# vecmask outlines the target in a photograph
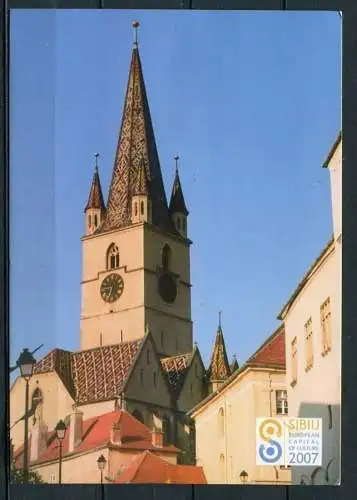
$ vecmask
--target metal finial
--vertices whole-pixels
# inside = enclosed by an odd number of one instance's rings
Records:
[[[100,155],[99,153],[95,153],[95,169],[98,170],[98,159]]]
[[[219,311],[219,328],[221,328],[221,323],[222,311]]]
[[[134,44],[137,48],[138,44],[138,29],[140,25],[141,24],[137,21],[134,21],[132,24],[132,25],[134,29],[134,36],[135,36],[134,40]]]
[[[178,172],[178,166],[179,156],[177,153],[174,157],[175,162],[176,172]]]

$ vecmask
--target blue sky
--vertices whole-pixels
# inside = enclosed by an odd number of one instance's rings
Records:
[[[189,232],[193,242],[191,255],[193,332],[206,363],[209,359],[220,309],[229,358],[235,353],[241,363],[278,327],[277,315],[306,270],[332,235],[332,222],[329,175],[321,166],[339,130],[341,107],[341,19],[337,13],[132,11],[45,11],[23,10],[11,14],[10,149],[11,187],[11,357],[14,362],[23,347],[33,348],[44,341],[40,356],[55,346],[75,350],[79,348],[81,257],[80,238],[84,229],[83,213],[93,172],[94,152],[100,152],[100,172],[105,196],[110,182],[127,81],[133,37],[131,21],[140,20],[139,43],[147,91],[166,188],[169,194],[174,174],[174,154],[179,152],[182,185],[189,210]]]

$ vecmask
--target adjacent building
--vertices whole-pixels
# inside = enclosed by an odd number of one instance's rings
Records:
[[[286,342],[286,370],[289,406],[289,414],[293,416],[323,418],[323,455],[322,466],[292,467],[292,479],[294,483],[319,484],[338,484],[340,476],[340,438],[341,366],[341,264],[342,242],[341,197],[342,163],[342,139],[340,133],[323,165],[330,170],[333,220],[333,236],[307,272],[282,310],[279,317],[284,323]]]
[[[228,369],[222,330],[218,331],[210,370],[216,390],[189,412],[190,417],[195,421],[196,437],[196,458],[198,467],[202,465],[208,484],[240,484],[245,472],[249,484],[289,484],[291,480],[290,470],[282,467],[256,466],[256,418],[262,417],[287,416],[288,408],[285,373],[285,338],[284,329],[281,325],[265,342],[241,367],[237,367],[225,381],[217,385],[217,379]]]

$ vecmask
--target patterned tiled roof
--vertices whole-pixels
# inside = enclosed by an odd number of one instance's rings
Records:
[[[169,207],[170,213],[183,213],[186,217],[189,213],[186,206],[180,181],[178,169],[176,169],[176,172],[171,195],[170,203]]]
[[[202,467],[198,466],[180,465],[172,464],[153,454],[148,450],[137,456],[130,462],[126,466],[114,483],[121,483],[162,484],[166,483],[179,484],[206,484],[207,482]]]
[[[147,196],[149,194],[147,176],[145,166],[143,161],[142,161],[139,168],[138,172],[137,177],[134,184],[133,195],[145,195]]]
[[[223,334],[221,326],[219,324],[217,331],[214,347],[209,368],[207,373],[209,380],[214,381],[222,381],[227,379],[231,374],[227,356],[227,354]]]
[[[120,410],[89,418],[83,421],[83,430],[82,439],[74,451],[74,453],[80,453],[94,449],[108,444],[111,438],[111,432],[114,424],[119,424],[121,442],[110,445],[116,448],[141,451],[146,450],[165,452],[178,453],[178,449],[172,445],[163,446],[159,448],[155,447],[152,442],[152,433],[148,428],[129,413],[123,410]],[[37,462],[44,462],[53,460],[58,458],[58,444],[56,439],[52,439],[54,436],[54,429],[48,433],[48,442],[47,449],[42,453]],[[22,464],[23,458],[23,445],[14,452],[14,457],[18,466]],[[63,443],[63,455],[68,454],[69,442],[69,431],[67,429]]]
[[[36,363],[34,370],[34,374],[52,372],[56,372],[62,381],[71,396],[74,397],[75,393],[75,389],[73,381],[71,360],[72,354],[71,352],[59,349],[56,348],[48,353],[46,356]]]
[[[104,213],[105,209],[105,205],[103,197],[99,174],[97,166],[94,173],[91,187],[87,204],[85,208],[85,211],[89,209],[101,209]]]
[[[40,361],[36,365],[34,373],[57,372],[63,382],[71,395],[75,400],[77,404],[81,404],[113,398],[118,395],[122,387],[125,383],[131,367],[136,356],[143,342],[143,339],[117,344],[99,347],[93,349],[81,351],[73,353],[56,349],[52,351]]]
[[[149,193],[152,203],[152,223],[165,230],[169,229],[176,232],[169,216],[168,207],[158,155],[150,113],[140,59],[138,48],[133,49],[121,128],[117,148],[107,205],[107,213],[106,218],[100,230],[105,231],[131,224],[131,199],[141,162],[144,161],[147,175]]]
[[[163,368],[167,375],[170,384],[174,393],[178,395],[183,385],[184,380],[190,364],[192,359],[192,353],[188,353],[164,358],[161,359],[161,363]]]

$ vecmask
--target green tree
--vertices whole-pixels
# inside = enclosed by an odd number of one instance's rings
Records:
[[[17,469],[13,466],[11,470],[10,478],[10,482],[13,484],[24,484],[24,469]],[[38,472],[30,471],[29,470],[28,479],[28,484],[44,484],[44,482]]]

